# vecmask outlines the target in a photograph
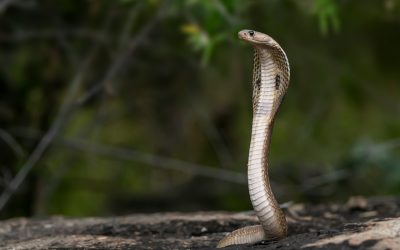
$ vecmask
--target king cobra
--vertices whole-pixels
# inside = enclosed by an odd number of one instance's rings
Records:
[[[243,30],[238,33],[239,38],[251,44],[254,48],[253,91],[253,115],[251,141],[250,146],[248,164],[248,184],[250,197],[252,205],[259,220],[261,225],[248,226],[234,231],[222,239],[217,246],[218,248],[236,244],[246,244],[255,243],[264,240],[280,239],[286,237],[287,233],[287,224],[285,216],[274,196],[270,186],[268,172],[268,154],[274,120],[275,116],[289,85],[290,73],[288,60],[285,53],[279,44],[269,36],[265,34],[251,30]]]

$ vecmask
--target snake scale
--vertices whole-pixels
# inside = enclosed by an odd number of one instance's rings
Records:
[[[251,44],[254,48],[253,93],[253,115],[251,141],[250,146],[248,164],[248,185],[251,202],[261,225],[248,226],[234,231],[223,238],[218,244],[218,248],[236,244],[244,244],[255,243],[264,240],[278,239],[286,237],[287,233],[287,224],[285,216],[274,196],[270,186],[268,172],[268,154],[274,120],[275,116],[289,85],[290,71],[288,60],[284,51],[278,43],[268,35],[251,30],[243,30],[238,33],[239,38]]]

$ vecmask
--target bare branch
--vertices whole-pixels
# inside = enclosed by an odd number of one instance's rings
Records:
[[[9,5],[14,4],[12,3],[17,1],[15,0],[4,0],[0,1],[0,13],[4,12],[7,8]]]
[[[384,151],[386,151],[394,149],[398,147],[400,147],[400,138],[395,138],[385,141],[381,142],[377,144],[370,146],[369,149],[372,153],[376,153]]]
[[[201,126],[204,130],[217,155],[222,166],[227,167],[232,166],[234,161],[232,155],[221,134],[218,130],[216,126],[213,122],[204,108],[203,109],[204,105],[197,104],[197,102],[194,109],[198,116]]]
[[[0,171],[0,186],[5,187],[7,187],[8,186],[12,179],[12,175],[8,168],[1,168]]]
[[[94,143],[78,139],[60,139],[55,140],[55,142],[73,149],[86,152],[97,155],[109,157],[113,159],[116,159],[128,161],[138,162],[156,167],[165,169],[185,172],[193,174],[235,183],[243,184],[247,183],[245,175],[241,173],[204,165],[189,162],[177,159],[161,156],[126,148],[108,145]],[[29,129],[18,129],[14,131],[16,136],[32,139],[42,136],[41,135],[40,131]]]
[[[63,126],[69,119],[75,108],[80,106],[80,101],[76,102],[76,97],[81,86],[84,74],[93,57],[95,49],[96,47],[97,50],[98,44],[95,45],[84,62],[80,66],[78,71],[69,87],[66,97],[63,102],[62,106],[51,127],[48,131],[42,138],[25,163],[14,178],[0,196],[0,211],[5,206],[9,199],[22,183],[33,167],[41,158],[48,147],[59,133]],[[144,40],[147,35],[164,13],[166,6],[167,0],[165,0],[160,6],[154,18],[145,25],[141,31],[129,41],[126,47],[121,49],[115,61],[111,65],[105,76],[98,86],[96,85],[100,90],[107,85],[116,74],[123,66],[131,55],[132,51]],[[89,96],[83,95],[89,97],[83,99],[87,100],[98,91],[93,92],[89,91]]]
[[[143,2],[139,2],[139,4],[135,5],[132,7],[124,25],[121,31],[120,37],[119,40],[119,46],[121,49],[124,48],[131,38],[130,37],[131,30],[135,22],[134,22],[137,17],[137,16],[140,11]]]
[[[10,147],[18,157],[22,158],[26,156],[26,153],[22,147],[15,139],[15,138],[6,131],[5,130],[0,128],[0,139],[2,139],[6,144],[10,146]]]
[[[227,170],[184,161],[180,160],[138,151],[126,148],[90,143],[78,140],[63,140],[63,144],[67,145],[75,149],[113,158],[122,160],[133,161],[161,168],[185,172],[193,174],[235,183],[246,184],[246,176],[240,173]]]
[[[12,33],[0,33],[0,42],[19,42],[28,40],[41,39],[56,39],[60,37],[69,38],[75,38],[93,40],[97,42],[104,43],[109,42],[109,34],[100,31],[87,29],[78,28],[76,29],[54,30],[49,29],[47,30],[35,30],[29,31],[25,30]]]
[[[62,106],[56,118],[51,127],[41,140],[28,158],[25,164],[21,168],[17,174],[9,184],[0,197],[0,210],[5,206],[9,199],[22,183],[26,177],[33,167],[41,158],[44,153],[61,129],[63,125],[66,121],[69,115],[70,110],[75,96],[76,96],[82,81],[83,75],[90,60],[86,60],[80,68],[69,87],[66,97],[63,102]],[[87,58],[91,59],[92,55]]]
[[[78,67],[77,73],[76,73],[67,90],[66,96],[56,117],[50,128],[41,139],[26,161],[22,166],[19,171],[0,196],[0,211],[5,206],[9,199],[24,181],[28,174],[41,158],[54,139],[61,130],[70,117],[75,106],[75,99],[82,84],[85,73],[90,63],[93,59],[99,44],[95,44],[89,52],[85,59]],[[108,19],[105,23],[106,28],[108,25]]]
[[[349,177],[349,171],[345,169],[340,169],[332,171],[331,171],[318,176],[305,179],[302,183],[300,189],[304,192],[311,190],[318,190],[317,187],[320,187],[329,184],[334,183],[340,180],[342,180]]]
[[[54,174],[49,178],[44,187],[41,194],[40,199],[37,203],[40,204],[46,204],[52,195],[54,191],[62,180],[62,179],[69,169],[71,165],[70,162],[74,162],[77,158],[78,160],[78,156],[75,152],[71,152],[67,157],[65,161],[61,162],[54,170]],[[80,130],[77,134],[77,138],[85,138],[94,131],[96,127],[100,126],[103,120],[104,113],[103,104],[105,99],[104,98],[99,102],[95,116],[86,126],[82,126]],[[37,131],[28,130],[28,135],[34,135],[41,136]],[[36,210],[34,215],[43,215],[43,211]]]
[[[143,26],[141,30],[127,42],[127,45],[123,48],[121,48],[119,53],[111,67],[110,67],[102,81],[95,85],[84,93],[77,101],[77,105],[81,105],[85,103],[95,95],[106,87],[109,89],[111,89],[110,81],[115,75],[123,66],[132,55],[135,49],[143,42],[150,32],[165,14],[165,10],[167,6],[168,1],[166,0],[162,3],[161,3],[154,17],[147,24]],[[124,31],[128,32],[130,28],[125,28]],[[123,34],[121,39],[125,39]],[[131,15],[134,16],[135,12]]]

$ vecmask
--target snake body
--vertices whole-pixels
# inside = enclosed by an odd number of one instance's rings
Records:
[[[248,185],[251,202],[261,225],[250,226],[238,229],[229,234],[220,241],[217,247],[223,247],[236,244],[244,244],[255,243],[263,240],[278,239],[286,237],[287,233],[287,224],[284,213],[280,208],[272,192],[269,181],[268,170],[268,154],[274,120],[275,116],[289,85],[290,73],[288,60],[285,53],[279,44],[269,36],[262,33],[250,30],[243,30],[238,33],[239,38],[251,44],[254,48],[253,93],[253,116],[251,140],[249,153],[248,166]]]

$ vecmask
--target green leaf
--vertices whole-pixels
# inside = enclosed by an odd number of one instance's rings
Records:
[[[333,0],[315,0],[314,5],[314,12],[318,17],[319,22],[320,30],[323,35],[327,35],[331,29],[335,32],[338,32],[340,28],[340,24],[338,16],[338,8],[336,2]]]

